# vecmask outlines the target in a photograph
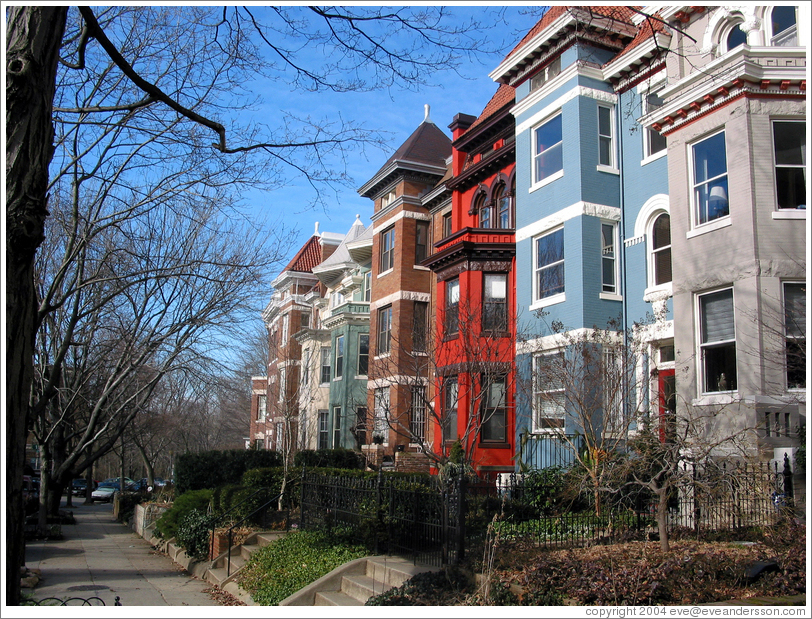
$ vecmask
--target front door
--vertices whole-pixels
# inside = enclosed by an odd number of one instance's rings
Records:
[[[676,396],[675,373],[674,369],[659,370],[658,379],[659,403],[659,430],[661,443],[671,439],[675,431],[676,413]]]

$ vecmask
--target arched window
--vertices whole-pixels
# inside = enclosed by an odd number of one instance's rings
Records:
[[[666,213],[661,213],[653,222],[651,231],[650,256],[650,285],[655,286],[668,283],[672,281],[671,236],[670,231],[670,216]]]
[[[478,208],[479,216],[479,228],[489,228],[493,227],[492,214],[492,209],[489,203],[485,203],[484,195]]]
[[[741,28],[741,24],[737,24],[728,32],[726,39],[726,51],[730,51],[743,44],[747,44],[747,35]]]
[[[500,184],[495,189],[491,202],[494,211],[495,221],[494,227],[505,229],[510,228],[512,220],[511,205],[511,197],[504,184]]]
[[[797,27],[796,6],[777,6],[772,9],[770,22],[771,26],[770,39],[770,44],[774,46],[797,46]]]

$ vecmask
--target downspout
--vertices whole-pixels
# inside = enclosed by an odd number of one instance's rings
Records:
[[[620,218],[618,236],[618,249],[623,248],[619,252],[620,264],[619,266],[621,285],[622,323],[624,342],[628,341],[628,299],[627,282],[625,266],[626,261],[625,230],[625,171],[623,140],[624,130],[618,130],[618,137],[619,189]],[[622,393],[625,396],[628,392],[629,387],[628,382],[627,354],[623,354],[621,359],[622,367],[622,378],[623,382]],[[622,397],[624,412],[624,419],[628,411],[628,397]],[[618,109],[623,110],[622,100],[624,93],[619,93]],[[628,431],[628,426],[626,426],[626,434]]]

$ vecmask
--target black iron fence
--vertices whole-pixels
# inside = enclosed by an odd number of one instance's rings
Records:
[[[369,544],[374,553],[388,553],[411,557],[417,563],[432,565],[454,564],[462,559],[467,549],[483,543],[489,534],[510,540],[521,540],[545,547],[575,546],[590,543],[613,543],[656,532],[657,499],[649,489],[639,487],[597,495],[588,492],[574,497],[567,491],[563,471],[543,472],[526,475],[508,474],[489,479],[392,478],[379,473],[375,479],[333,477],[303,472],[301,492],[301,525],[303,529],[322,528],[341,530]],[[770,526],[792,508],[793,475],[787,458],[783,466],[709,462],[686,464],[667,494],[667,528],[687,529],[700,536],[708,532]]]

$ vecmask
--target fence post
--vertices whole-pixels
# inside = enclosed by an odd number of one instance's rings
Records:
[[[379,468],[376,483],[376,507],[374,529],[375,532],[374,537],[374,549],[375,555],[380,555],[379,546],[379,531],[381,523],[381,515],[382,473],[382,468]]]
[[[305,478],[306,472],[305,468],[305,464],[303,462],[301,475],[300,496],[300,529],[306,529],[306,518],[305,499],[306,493]]]
[[[457,484],[457,521],[456,534],[457,538],[456,543],[456,555],[454,563],[457,564],[461,562],[465,554],[465,524],[466,514],[467,486],[464,473],[461,472]]]

